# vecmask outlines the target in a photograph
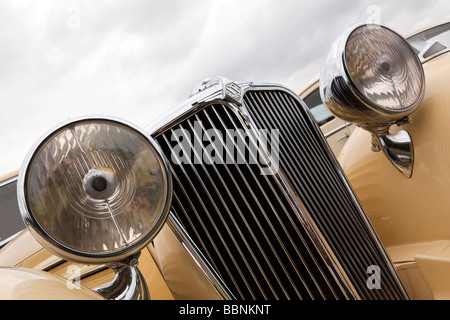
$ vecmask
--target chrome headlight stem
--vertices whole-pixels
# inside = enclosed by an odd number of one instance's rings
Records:
[[[110,263],[106,265],[113,270],[115,274],[113,281],[109,284],[103,287],[93,290],[107,299],[114,300],[149,300],[150,296],[146,281],[138,268],[138,260],[140,253],[138,253],[120,262]]]

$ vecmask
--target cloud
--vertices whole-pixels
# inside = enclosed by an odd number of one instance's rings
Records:
[[[0,159],[0,175],[17,168],[33,142],[48,129],[67,118],[87,114],[106,114],[124,118],[144,127],[153,118],[180,103],[188,96],[190,89],[206,77],[225,76],[233,80],[275,82],[282,83],[297,91],[318,73],[331,42],[350,24],[372,18],[378,7],[380,21],[402,32],[450,14],[449,5],[444,1],[331,1],[266,0],[164,1],[83,1],[79,0],[39,1],[14,0],[0,2],[0,89],[0,116],[2,123],[0,130],[0,147],[6,151]]]

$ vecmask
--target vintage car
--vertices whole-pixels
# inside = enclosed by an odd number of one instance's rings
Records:
[[[142,129],[123,120],[107,117],[94,116],[68,120],[49,131],[32,147],[19,172],[3,179],[0,185],[0,209],[2,221],[0,259],[0,299],[182,299],[186,300],[359,299],[444,299],[449,297],[450,233],[447,202],[450,186],[450,136],[447,129],[450,96],[445,79],[449,76],[450,60],[445,41],[450,24],[442,24],[405,38],[381,25],[359,24],[347,29],[331,48],[320,75],[320,99],[336,118],[356,126],[337,159],[326,140],[313,113],[295,92],[279,84],[238,83],[219,77],[203,81],[186,101]]]

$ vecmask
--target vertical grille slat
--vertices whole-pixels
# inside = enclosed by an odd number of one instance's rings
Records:
[[[238,190],[241,196],[239,199],[243,202],[253,218],[253,222],[258,226],[258,233],[262,235],[265,240],[265,244],[275,256],[277,261],[281,266],[285,274],[287,274],[286,270],[276,252],[272,244],[268,240],[268,236],[259,222],[255,217],[255,213],[244,195],[251,195],[256,204],[258,205],[260,210],[263,211],[263,209],[259,204],[254,193],[248,185],[245,178],[242,174],[238,167],[234,167],[241,177],[241,181],[246,185],[246,192],[243,192],[226,165],[224,168],[235,189]],[[260,253],[267,262],[270,271],[277,281],[277,282],[286,296],[289,297],[289,295],[284,288],[281,281],[260,244],[258,241],[247,220],[243,214],[235,200],[233,199],[236,208],[249,233],[250,233],[254,242]],[[258,268],[259,268],[272,292],[274,292],[275,298],[280,298],[275,292],[272,285],[268,280],[268,276],[264,274],[262,268],[258,262]],[[217,174],[218,178],[222,181],[225,192],[230,193],[226,185],[221,178],[219,173]],[[205,115],[211,124],[214,122],[205,110]],[[231,156],[229,149],[225,148],[228,155]],[[220,122],[221,120],[219,115],[215,114]],[[225,146],[225,141],[221,140],[221,144]],[[297,292],[298,296],[301,297],[300,293]],[[214,126],[212,126],[213,129],[218,129]],[[290,278],[289,282],[293,282]],[[199,122],[200,119],[196,118]],[[222,126],[223,122],[221,122]],[[231,194],[230,197],[232,199]]]
[[[343,297],[342,293],[313,244],[306,234],[288,202],[284,197],[273,177],[261,175],[257,157],[249,146],[252,142],[246,141],[245,151],[232,144],[233,150],[225,148],[224,152],[244,157],[243,153],[252,159],[253,163],[248,162],[214,165],[207,165],[203,163],[200,155],[194,153],[190,163],[181,165],[172,165],[174,180],[174,195],[173,211],[206,257],[211,260],[226,284],[239,299],[334,299]],[[196,136],[193,120],[202,124],[202,130],[209,130],[244,129],[238,117],[223,105],[213,105],[192,116],[176,127],[162,134],[158,140],[169,159],[171,158],[172,136],[177,128],[190,131],[191,141],[187,145],[193,148],[195,144],[202,143],[202,148],[206,148],[212,140],[207,134],[203,137]],[[220,226],[206,226],[202,219],[220,222]],[[191,200],[185,204],[185,198],[178,195],[190,196]],[[230,243],[234,243],[235,251],[225,246]],[[213,201],[214,197],[215,205],[205,204]],[[227,216],[229,223],[225,222],[224,216]],[[174,140],[179,141],[179,137],[175,135]],[[243,248],[248,255],[243,256]],[[237,240],[242,247],[237,247]]]
[[[337,173],[335,165],[327,152],[318,135],[319,131],[314,129],[309,117],[305,111],[291,95],[281,91],[263,91],[249,91],[245,97],[244,101],[250,115],[258,127],[269,128],[282,128],[285,137],[280,142],[280,165],[298,195],[313,218],[346,272],[361,297],[366,298],[384,298],[393,299],[401,297],[383,258],[382,254],[371,236],[367,226],[362,219],[361,215]],[[376,265],[382,268],[386,287],[381,290],[369,290],[366,285],[367,276],[366,271],[369,265]],[[295,168],[293,161],[301,159]]]
[[[251,249],[245,236],[244,237],[240,227],[232,213],[232,211],[238,213],[242,221],[247,225],[245,218],[243,218],[241,210],[232,196],[227,197],[232,201],[232,206],[227,204],[224,198],[216,185],[216,180],[222,184],[220,188],[224,193],[229,193],[227,188],[221,176],[217,171],[216,167],[212,166],[210,167],[216,172],[209,172],[202,164],[204,175],[208,181],[221,204],[221,206],[227,214],[232,224],[234,230],[239,234],[235,234],[233,238],[236,245],[247,267],[251,264],[247,260],[252,260],[265,279],[267,279],[267,277],[259,264],[258,260],[255,258],[254,253]],[[245,246],[246,250],[249,254],[249,259],[242,253],[238,244],[236,238],[242,240],[242,242]],[[265,298],[268,298],[263,289],[262,290],[263,285],[259,283],[258,279],[252,275],[254,282]],[[191,132],[194,132],[194,136],[197,141],[203,140],[195,134],[197,133],[193,129],[194,127],[188,119],[187,123]],[[199,155],[194,152],[197,160],[201,160]],[[209,164],[213,162],[209,156],[207,156]],[[259,247],[261,254],[265,254],[263,252]],[[197,121],[202,121],[196,117],[195,117]],[[215,173],[215,179],[211,175]],[[251,228],[249,233],[252,234]],[[207,142],[211,142],[210,138]],[[205,115],[207,114],[205,110]]]
[[[222,101],[203,106],[176,123],[156,133],[155,137],[170,163],[173,179],[174,196],[171,210],[201,253],[216,271],[224,285],[237,299],[341,299],[359,297],[366,299],[397,299],[402,297],[398,284],[398,279],[394,279],[376,240],[338,169],[315,124],[298,98],[286,90],[255,86],[245,90],[242,109]],[[260,157],[258,145],[262,140],[251,129],[280,130],[279,172],[272,175],[261,174],[261,170],[267,167]],[[367,276],[366,269],[370,264],[381,267],[384,287],[380,290],[369,290],[366,285]],[[177,163],[172,157],[181,156],[182,163]],[[272,138],[269,133],[268,147]],[[333,257],[327,255],[330,249]]]
[[[359,243],[365,247],[365,242],[354,239],[356,229],[349,223],[344,224],[336,219],[331,214],[329,220],[332,223],[327,223],[323,218],[327,212],[331,212],[335,209],[330,205],[339,206],[339,211],[343,210],[333,193],[327,192],[333,202],[320,202],[318,195],[323,199],[325,195],[323,190],[329,182],[323,180],[325,173],[317,174],[319,170],[311,165],[316,164],[310,157],[314,150],[313,148],[304,150],[297,145],[297,142],[289,130],[283,129],[286,135],[281,143],[291,150],[302,150],[302,152],[296,153],[295,157],[284,157],[280,159],[280,166],[285,168],[286,172],[291,172],[291,182],[301,190],[301,194],[306,196],[306,198],[310,200],[305,202],[313,205],[314,212],[320,212],[321,214],[317,216],[326,231],[326,234],[337,234],[341,228],[351,228],[342,232],[348,233],[349,237],[344,237],[340,239],[340,244],[345,250],[349,251],[360,250],[360,248],[352,246],[352,243]],[[271,106],[267,105],[267,101],[274,101],[266,99],[264,102],[259,99],[250,101],[254,95],[250,94],[247,102],[249,107],[253,110],[258,106],[265,105],[265,109],[259,108],[259,113],[254,113],[256,123],[265,123],[265,128],[270,128],[272,129],[281,128],[282,123],[279,122],[276,114],[271,111],[274,106],[277,110],[279,115],[282,115],[282,110],[278,110],[279,102]],[[295,168],[292,159],[300,160],[301,163],[305,164],[306,168],[300,173],[299,168]],[[348,260],[348,263],[354,268],[359,268],[355,260]],[[365,282],[365,273],[358,273],[359,280]],[[361,250],[361,257],[367,258],[365,250]],[[299,182],[299,177],[304,177],[306,181]],[[339,240],[333,239],[334,243]],[[366,266],[372,265],[369,262]],[[349,242],[350,237],[353,241]],[[313,176],[314,172],[317,175]],[[306,186],[310,188],[305,189]]]
[[[197,200],[196,203],[198,203],[195,211],[204,213],[210,222],[210,226],[216,231],[217,238],[211,238],[208,244],[213,246],[215,253],[219,258],[219,262],[223,265],[230,276],[230,278],[237,288],[239,288],[238,283],[228,268],[228,264],[224,261],[231,261],[234,267],[238,272],[238,274],[243,274],[239,264],[236,260],[233,253],[228,246],[227,241],[224,240],[222,234],[216,225],[216,221],[211,215],[207,207],[199,193],[197,188],[193,185],[192,181],[196,181],[200,183],[202,180],[196,170],[192,170],[196,176],[196,180],[192,180],[191,176],[192,175],[188,175],[183,165],[179,165],[184,176],[189,178],[183,180],[184,183],[188,182],[191,191],[195,196]],[[208,235],[210,231],[209,228],[203,225],[204,229],[201,235]],[[173,192],[176,193],[179,186],[183,184],[179,179]],[[200,225],[202,221],[206,221],[199,214],[196,219]],[[223,244],[223,250],[219,249],[215,244]],[[222,254],[227,255],[228,259],[222,258]],[[243,283],[247,283],[246,279],[240,279]],[[212,261],[218,262],[214,257]],[[183,207],[181,204],[178,208]],[[206,190],[204,186],[202,190]],[[185,218],[181,221],[185,222]],[[167,143],[169,143],[165,137]],[[250,290],[251,295],[253,295]]]
[[[288,238],[288,243],[285,245],[290,245],[295,252],[295,253],[301,260],[303,265],[307,267],[303,255],[307,252],[315,263],[316,271],[319,270],[321,275],[326,279],[320,268],[315,260],[308,245],[304,238],[304,236],[300,233],[298,228],[295,224],[290,214],[292,214],[284,204],[281,203],[284,216],[286,217],[288,221],[287,225],[291,227],[289,230],[293,230],[295,235],[301,240],[306,252],[302,254],[297,247],[295,242],[291,236],[285,223],[281,220],[280,215],[276,214],[274,218],[280,226],[283,234]],[[250,171],[255,185],[257,186],[264,196],[273,213],[278,212],[274,205],[268,200],[268,196],[253,172]],[[273,194],[277,194],[276,189],[272,181],[265,176],[262,176],[263,181],[268,185],[269,191]],[[230,113],[230,110],[225,109],[225,113],[232,123],[231,124],[232,127],[239,127],[238,123],[234,122],[233,117]],[[324,295],[313,274],[308,269],[307,272],[312,275],[312,279],[323,297]],[[255,160],[255,155],[250,151],[251,159]],[[273,229],[272,222],[269,221],[270,228]],[[276,238],[280,237],[275,230]],[[286,252],[286,248],[282,244],[284,252]],[[220,115],[216,116],[220,119]],[[246,179],[250,178],[247,175]],[[260,209],[264,212],[263,208]]]
[[[265,198],[266,202],[273,212],[275,212],[274,205],[270,201],[264,189],[255,177],[252,171],[250,169],[251,176],[244,176],[239,168],[239,166],[235,166],[238,171],[239,172],[243,182],[247,187],[248,193],[252,195],[258,207],[258,210],[260,210],[264,217],[270,230],[278,241],[277,242],[280,246],[282,248],[282,252],[286,255],[291,266],[295,268],[295,264],[289,254],[287,250],[285,245],[279,240],[280,236],[273,226],[273,221],[270,220],[265,210],[261,205],[255,195],[252,191],[246,180],[252,178],[251,180]],[[303,260],[302,255],[298,251],[293,240],[289,235],[289,233],[283,223],[279,218],[275,217],[278,223],[281,227],[284,234],[288,236],[289,244],[296,250],[296,254]],[[278,262],[282,265],[282,260],[279,258],[277,253],[268,239],[266,234],[265,237],[268,245],[276,257]],[[291,283],[299,298],[302,295],[298,292],[293,284],[291,277],[287,275]],[[213,110],[221,123],[223,127],[225,127],[223,121],[217,111]],[[297,276],[299,277],[307,289],[308,287],[300,274],[296,271]],[[258,221],[258,220],[254,213],[253,213],[255,224],[256,222],[262,231],[262,228]],[[248,154],[254,161],[256,157],[251,150]],[[309,295],[312,296],[312,294],[308,288]],[[228,113],[227,115],[231,120],[232,118]],[[233,125],[235,127],[237,126],[234,122]],[[246,202],[245,198],[241,199]],[[286,212],[286,208],[282,209]],[[286,272],[284,265],[283,268]],[[226,109],[225,112],[229,112]],[[273,192],[273,187],[271,187],[271,188]],[[264,229],[262,232],[264,233]]]

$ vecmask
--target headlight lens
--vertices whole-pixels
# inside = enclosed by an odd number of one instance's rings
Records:
[[[19,179],[19,202],[24,219],[38,239],[54,253],[84,262],[107,262],[119,260],[142,249],[157,233],[167,217],[171,198],[171,185],[170,174],[156,144],[152,139],[140,130],[124,122],[108,119],[82,119],[61,126],[40,142],[23,167]]]
[[[405,110],[414,105],[419,100],[423,90],[422,67],[418,58],[403,38],[390,30],[379,26],[361,26],[353,31],[348,38],[345,50],[345,58],[347,69],[357,88],[371,103],[388,110]]]

